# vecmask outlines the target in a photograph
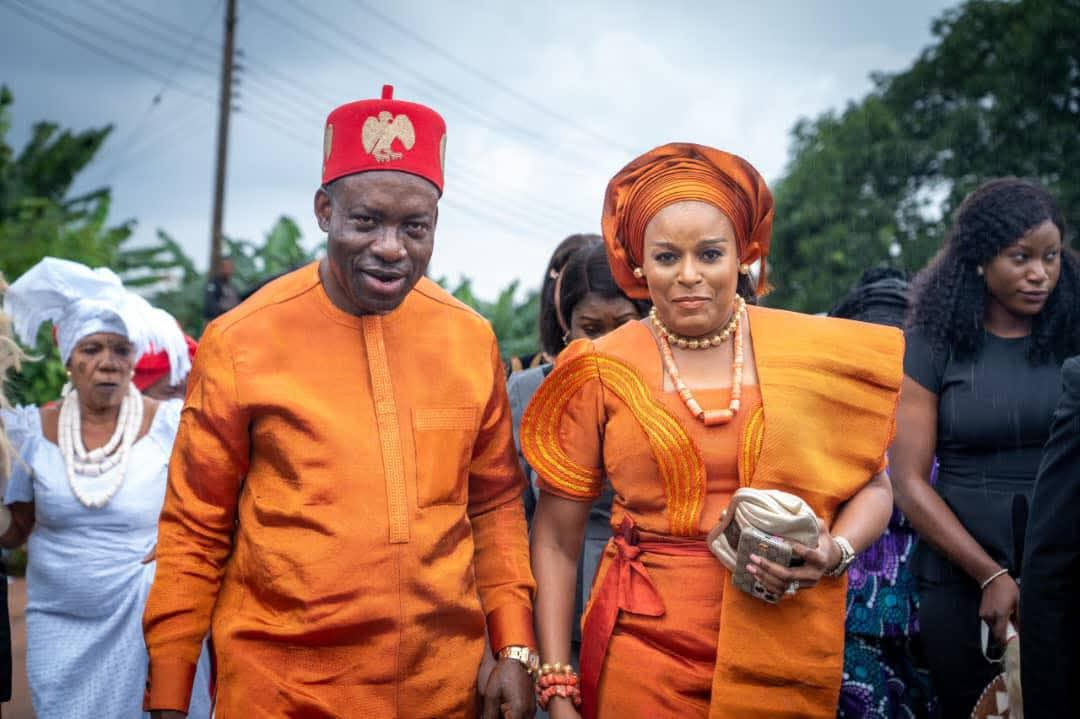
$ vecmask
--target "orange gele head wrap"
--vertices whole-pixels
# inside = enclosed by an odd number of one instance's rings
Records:
[[[629,163],[612,178],[607,187],[602,220],[603,235],[613,275],[621,289],[632,299],[649,299],[646,279],[634,277],[634,268],[642,266],[645,227],[663,207],[682,201],[701,201],[716,206],[729,218],[735,229],[739,262],[747,264],[760,261],[757,294],[764,294],[767,289],[765,261],[769,252],[774,212],[773,198],[764,180],[754,167],[740,157],[715,149],[691,143],[671,143],[649,151]]]

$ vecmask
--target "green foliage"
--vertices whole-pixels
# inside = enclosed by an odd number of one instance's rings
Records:
[[[0,271],[12,281],[44,257],[54,256],[81,262],[93,267],[108,266],[115,270],[129,287],[141,288],[153,303],[172,313],[190,335],[201,335],[207,275],[200,273],[175,239],[159,229],[156,242],[144,247],[128,247],[134,221],[108,226],[110,192],[107,187],[70,199],[67,194],[76,176],[88,165],[109,134],[111,127],[74,132],[45,121],[37,124],[26,147],[18,153],[7,143],[13,98],[7,88],[0,88],[0,248]],[[234,281],[241,292],[270,277],[312,260],[316,253],[304,250],[300,229],[290,218],[281,217],[260,244],[238,239],[226,239],[226,253],[233,258],[237,269]],[[67,376],[47,327],[32,352],[39,360],[25,363],[21,372],[9,380],[9,397],[18,404],[43,404],[56,399]]]
[[[94,266],[119,266],[122,254],[121,246],[130,236],[134,224],[130,222],[111,227],[107,224],[110,201],[109,190],[104,188],[72,198],[67,195],[76,176],[91,160],[110,132],[110,127],[75,132],[61,129],[54,123],[40,122],[34,126],[31,138],[21,152],[16,153],[6,140],[11,127],[12,93],[5,87],[0,89],[0,248],[0,271],[9,279],[16,278],[45,256],[51,255],[76,260]],[[10,380],[10,398],[17,403],[43,403],[57,398],[65,376],[56,348],[44,330],[34,352],[41,360],[25,363],[22,372]]]
[[[160,228],[157,232],[157,243],[144,247],[125,250],[121,270],[128,286],[150,288],[154,290],[151,301],[174,316],[189,335],[199,337],[203,324],[203,306],[206,278],[204,273],[200,273],[177,241]]]
[[[43,405],[55,400],[60,396],[61,389],[66,381],[66,371],[61,361],[58,348],[52,340],[50,327],[43,327],[39,333],[36,354],[31,355],[28,361],[23,362],[20,372],[10,375],[7,382],[6,393],[13,404],[24,404]]]
[[[113,227],[106,226],[111,196],[104,188],[71,199],[67,195],[74,178],[91,160],[110,132],[109,127],[78,132],[62,130],[54,123],[40,122],[34,125],[31,139],[18,155],[6,141],[11,125],[12,93],[5,87],[0,89],[0,245],[5,249],[0,255],[0,270],[8,279],[17,277],[43,257],[49,255],[76,259],[96,266],[115,265],[122,244],[131,234],[133,223],[129,222]]]
[[[198,271],[177,241],[160,229],[155,244],[132,250],[125,250],[121,258],[125,282],[134,286],[143,285],[151,290],[150,301],[175,316],[187,333],[195,337],[200,336],[205,322],[203,314],[207,275]],[[226,236],[224,252],[234,263],[233,283],[242,293],[273,277],[312,261],[319,253],[319,249],[310,252],[304,248],[302,234],[296,223],[289,217],[281,216],[266,235],[262,244]]]
[[[907,70],[893,75],[877,75],[875,91],[838,114],[829,112],[811,121],[801,121],[793,130],[793,148],[786,175],[775,186],[777,209],[771,262],[776,290],[768,303],[806,311],[824,311],[848,290],[867,267],[890,264],[914,271],[922,267],[940,245],[953,210],[967,193],[986,179],[1007,174],[1038,178],[1056,194],[1073,225],[1080,216],[1080,28],[1079,0],[972,0],[946,13],[933,24],[934,41]]]
[[[321,248],[311,251],[304,250],[302,239],[302,234],[296,222],[287,216],[281,216],[266,235],[262,245],[248,241],[230,238],[226,238],[226,250],[225,255],[233,261],[235,271],[233,282],[242,291],[255,286],[269,278],[282,274],[312,261],[319,255]]]
[[[539,346],[538,329],[539,295],[537,291],[530,291],[521,303],[514,300],[518,292],[519,283],[515,281],[502,290],[494,302],[485,301],[474,296],[470,279],[464,278],[452,292],[455,297],[476,310],[491,323],[500,347],[500,353],[505,361],[514,356],[526,355],[536,352]],[[440,284],[446,285],[445,280],[440,280]]]

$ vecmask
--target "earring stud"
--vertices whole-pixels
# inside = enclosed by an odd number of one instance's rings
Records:
[[[633,270],[633,274],[635,278],[640,279],[644,277],[643,269],[640,267],[635,267]]]
[[[750,271],[749,265],[745,264],[740,264],[739,268],[739,272],[744,275],[748,275]]]

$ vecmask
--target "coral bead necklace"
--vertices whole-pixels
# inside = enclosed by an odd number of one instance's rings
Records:
[[[668,337],[671,333],[660,322],[658,317],[653,315],[652,319],[658,330],[657,334],[664,366],[683,402],[692,415],[707,426],[717,426],[729,423],[737,413],[740,407],[744,353],[742,327],[745,301],[737,295],[732,320],[728,327],[729,331],[725,333],[725,340],[729,334],[734,336],[733,372],[730,402],[728,408],[707,410],[703,409],[682,379],[675,361]]]

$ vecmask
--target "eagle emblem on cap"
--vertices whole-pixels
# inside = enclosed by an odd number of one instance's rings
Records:
[[[395,117],[391,112],[384,110],[376,116],[367,117],[362,128],[362,143],[365,151],[372,155],[377,162],[383,163],[402,158],[402,153],[392,150],[392,144],[395,139],[400,141],[405,150],[411,150],[415,143],[415,131],[411,121],[407,115],[400,114]]]

